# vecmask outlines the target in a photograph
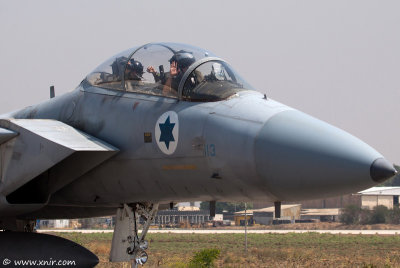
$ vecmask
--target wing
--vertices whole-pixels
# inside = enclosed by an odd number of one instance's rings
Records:
[[[59,121],[53,120],[19,119],[0,120],[0,217],[9,214],[31,212],[45,205],[51,194],[57,191],[116,154],[119,150],[111,145]]]

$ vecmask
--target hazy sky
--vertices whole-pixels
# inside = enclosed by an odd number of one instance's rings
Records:
[[[0,113],[21,108],[49,98],[49,85],[55,85],[57,95],[75,88],[86,75],[111,56],[128,48],[155,41],[181,42],[208,49],[229,62],[253,86],[270,97],[343,129],[367,142],[392,162],[400,163],[400,125],[398,106],[400,99],[400,1],[297,1],[223,1],[219,0],[183,1],[53,1],[0,1]]]

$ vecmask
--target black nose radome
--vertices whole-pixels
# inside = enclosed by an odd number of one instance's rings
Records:
[[[397,172],[393,165],[389,163],[386,159],[382,158],[378,158],[371,164],[370,171],[370,175],[372,179],[376,182],[382,182],[388,179],[396,174]]]

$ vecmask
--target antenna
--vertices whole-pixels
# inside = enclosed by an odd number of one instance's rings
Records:
[[[50,87],[50,98],[54,98],[55,96],[55,89],[53,85],[51,86]]]

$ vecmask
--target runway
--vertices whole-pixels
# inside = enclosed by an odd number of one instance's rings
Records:
[[[247,234],[276,234],[299,233],[307,233],[334,234],[373,235],[400,235],[400,230],[247,230]],[[228,229],[218,229],[214,230],[210,229],[201,229],[203,230],[195,229],[151,229],[147,232],[152,233],[165,233],[188,234],[244,234],[246,230]],[[113,230],[96,230],[76,229],[77,230],[54,229],[40,230],[42,229],[36,231],[40,233],[63,232],[94,233],[113,233]]]

